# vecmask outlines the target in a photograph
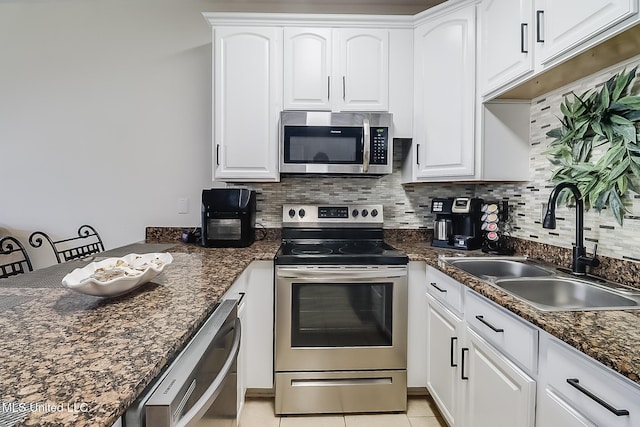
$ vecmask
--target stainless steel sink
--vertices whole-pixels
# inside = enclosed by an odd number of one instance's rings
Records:
[[[538,264],[524,257],[440,257],[441,261],[479,278],[542,311],[618,310],[640,309],[640,290],[598,278],[577,278],[559,268]]]
[[[604,310],[627,309],[640,309],[640,293],[627,292],[623,295],[606,287],[606,286],[568,277],[554,277],[520,278],[495,280],[494,285],[541,310],[548,311]]]
[[[484,257],[470,258],[443,258],[447,263],[456,267],[470,274],[480,278],[501,278],[524,277],[529,277],[552,276],[554,272],[534,264],[525,258],[519,258],[515,257],[509,258],[492,258]]]

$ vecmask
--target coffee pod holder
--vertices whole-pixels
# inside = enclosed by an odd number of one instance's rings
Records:
[[[481,248],[483,252],[498,255],[511,255],[515,252],[514,249],[507,246],[506,232],[507,224],[509,217],[509,208],[508,201],[502,201],[500,202],[485,202],[481,208],[482,213],[481,220],[481,226],[483,242]]]

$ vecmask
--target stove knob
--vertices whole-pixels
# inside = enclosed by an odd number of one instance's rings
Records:
[[[367,217],[369,213],[367,209],[363,209],[362,211],[362,215],[363,217]]]
[[[371,212],[371,216],[373,217],[377,217],[378,213],[377,209],[373,209]]]
[[[359,214],[358,210],[357,209],[353,209],[352,214],[352,215],[354,218],[358,216]]]
[[[300,209],[298,212],[299,216],[302,218],[304,217],[306,213],[304,209]]]
[[[289,209],[288,214],[290,218],[293,218],[295,215],[295,210],[293,209]]]

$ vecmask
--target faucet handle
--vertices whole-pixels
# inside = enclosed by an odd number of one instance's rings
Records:
[[[597,258],[597,250],[598,246],[596,242],[594,245],[593,253],[592,257],[584,257],[584,261],[583,262],[591,267],[597,267],[600,265],[600,261]]]

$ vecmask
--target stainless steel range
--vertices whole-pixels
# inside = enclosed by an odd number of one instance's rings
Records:
[[[277,414],[372,412],[406,411],[407,277],[408,256],[383,242],[383,205],[284,205],[283,210],[283,242],[276,256],[275,341],[275,401]]]

